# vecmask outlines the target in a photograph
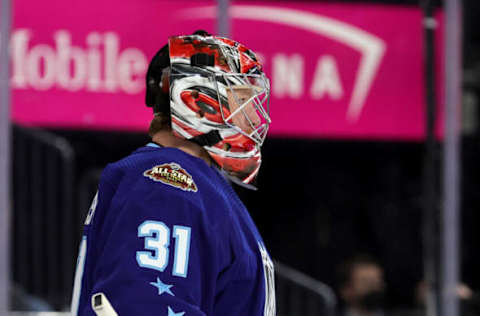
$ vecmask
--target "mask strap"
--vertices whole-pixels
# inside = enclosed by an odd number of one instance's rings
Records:
[[[187,139],[203,147],[204,146],[212,146],[222,141],[222,137],[220,135],[218,130],[214,130],[204,134],[198,135],[189,139]]]

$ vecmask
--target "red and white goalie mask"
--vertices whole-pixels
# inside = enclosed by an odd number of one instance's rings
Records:
[[[241,44],[229,39],[212,36],[189,35],[169,38],[170,69],[169,78],[170,104],[172,129],[176,136],[195,141],[203,146],[218,165],[233,181],[248,187],[253,184],[261,164],[261,155],[260,148],[264,141],[270,124],[269,106],[270,85],[254,53]]]

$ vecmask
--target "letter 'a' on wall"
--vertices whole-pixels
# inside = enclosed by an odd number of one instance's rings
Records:
[[[367,5],[358,15],[358,5],[310,3],[306,4],[292,2],[287,4],[257,1],[231,4],[232,37],[257,52],[271,81],[271,135],[294,137],[342,138],[392,140],[420,140],[424,138],[424,90],[422,56],[422,12],[416,8]],[[121,1],[106,0],[94,3],[90,0],[72,3],[53,1],[16,0],[11,38],[11,85],[13,89],[12,116],[15,123],[45,127],[144,131],[152,116],[151,109],[143,106],[145,75],[149,60],[171,35],[188,34],[200,28],[214,32],[216,24],[216,1],[170,1],[164,0],[148,2],[131,0]],[[442,135],[443,105],[443,87],[438,85],[438,123],[437,137]],[[440,48],[443,40],[443,16],[441,12],[436,15],[440,26],[437,44]],[[153,31],[147,21],[162,21],[162,26]],[[43,19],[54,14],[56,19]],[[292,110],[296,119],[292,121]]]

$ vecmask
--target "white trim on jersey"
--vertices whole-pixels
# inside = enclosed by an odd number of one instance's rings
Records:
[[[77,260],[77,265],[76,269],[74,285],[72,297],[71,310],[71,316],[77,316],[81,290],[82,286],[82,282],[84,270],[86,252],[87,244],[87,237],[83,236],[80,246],[79,254]]]

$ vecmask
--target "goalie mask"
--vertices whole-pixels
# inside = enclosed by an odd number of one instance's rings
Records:
[[[205,148],[208,153],[223,171],[234,181],[247,187],[251,187],[259,170],[261,162],[260,148],[265,139],[270,121],[268,104],[270,88],[269,83],[254,53],[241,44],[225,38],[196,35],[169,38],[169,49],[170,67],[163,70],[168,80],[162,80],[163,85],[169,85],[170,109],[172,131],[176,136],[194,141]]]

